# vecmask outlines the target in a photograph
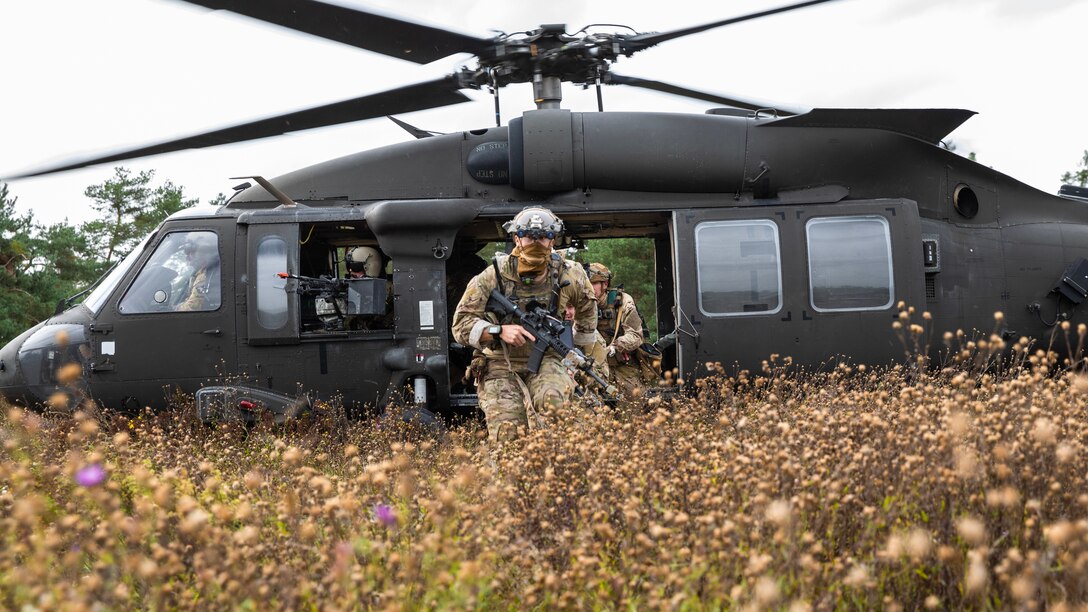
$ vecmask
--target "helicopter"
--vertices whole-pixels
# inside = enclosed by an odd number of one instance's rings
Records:
[[[813,0],[664,33],[566,31],[565,25],[547,24],[521,33],[480,38],[358,9],[305,0],[264,3],[190,0],[190,4],[226,11],[416,63],[469,52],[477,61],[445,77],[157,144],[41,169],[25,177],[99,164],[468,102],[463,89],[498,93],[508,84],[531,83],[537,108],[499,125],[440,135],[399,122],[416,139],[356,153],[275,177],[246,176],[225,206],[184,210],[169,218],[74,305],[62,304],[56,315],[21,334],[0,350],[0,394],[19,404],[40,405],[64,390],[117,409],[163,408],[177,393],[193,394],[201,416],[271,413],[280,420],[324,398],[355,405],[384,406],[399,398],[433,415],[463,414],[475,409],[475,389],[459,375],[465,356],[449,335],[450,313],[470,277],[488,264],[475,255],[485,245],[506,240],[501,224],[526,206],[547,206],[566,223],[565,246],[632,236],[653,241],[658,335],[677,339],[663,351],[662,366],[695,381],[707,362],[754,370],[771,354],[789,355],[796,364],[818,366],[835,354],[863,363],[888,363],[903,357],[903,345],[892,327],[903,303],[928,311],[933,329],[992,330],[994,311],[1005,312],[998,335],[1043,338],[1061,321],[1084,321],[1077,307],[1088,295],[1088,228],[1082,217],[1088,193],[1068,186],[1054,197],[940,147],[941,141],[974,113],[959,109],[802,109],[715,94],[615,72],[613,62],[679,37],[828,2]],[[704,114],[645,112],[575,112],[562,108],[564,82],[590,88],[623,85],[689,97],[716,105]],[[381,257],[376,276],[346,279],[349,253],[363,246]],[[61,374],[73,362],[82,374],[74,383]]]

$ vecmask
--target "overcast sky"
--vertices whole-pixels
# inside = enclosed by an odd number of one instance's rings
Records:
[[[961,153],[976,152],[979,161],[1041,190],[1055,193],[1062,173],[1074,169],[1088,143],[1083,27],[1088,23],[1088,0],[840,0],[674,40],[616,63],[615,72],[706,90],[808,107],[965,108],[980,113],[951,135]],[[71,157],[156,142],[435,78],[456,70],[468,58],[456,56],[421,66],[173,0],[8,0],[0,3],[0,178]],[[665,31],[790,4],[763,0],[671,0],[667,2],[571,0],[536,2],[507,0],[342,0],[342,4],[362,6],[485,38],[491,29],[522,31],[547,23],[567,23],[570,33],[590,23],[624,24],[640,31]],[[270,178],[307,165],[411,137],[383,118],[235,145],[167,154],[121,164],[134,170],[154,169],[158,180],[168,179],[205,202],[237,183],[228,177],[259,174]],[[8,183],[21,211],[31,209],[39,222],[84,221],[92,215],[83,189],[112,177],[115,163],[87,169]],[[429,130],[448,132],[490,126],[493,121],[491,98],[484,92],[467,92],[476,102],[400,116],[407,122]],[[632,88],[610,87],[605,90],[606,110],[702,112],[712,105]],[[526,87],[509,87],[502,94],[504,122],[534,105]],[[595,94],[565,87],[565,108],[595,111]]]

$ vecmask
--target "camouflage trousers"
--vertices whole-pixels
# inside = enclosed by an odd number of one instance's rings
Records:
[[[640,368],[637,364],[627,363],[620,363],[613,360],[609,360],[613,362],[609,364],[610,380],[623,395],[630,398],[640,394],[642,390],[647,389],[647,383],[642,380]]]
[[[559,358],[553,354],[546,354],[537,373],[530,374],[525,363],[516,361],[508,363],[501,359],[488,359],[485,372],[481,378],[478,390],[479,405],[484,412],[490,440],[500,442],[515,438],[523,431],[544,426],[550,413],[554,413],[571,399],[575,382]]]
[[[596,330],[595,335],[596,340],[593,345],[586,350],[587,356],[593,358],[595,365],[595,370],[603,377],[609,379],[609,360],[606,350],[606,341],[600,332]]]

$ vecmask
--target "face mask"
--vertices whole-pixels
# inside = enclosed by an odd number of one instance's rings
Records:
[[[610,289],[605,295],[606,303],[614,306],[618,306],[619,298],[619,291],[616,289]]]
[[[510,255],[517,257],[518,267],[518,275],[522,277],[535,277],[545,271],[551,248],[539,242],[535,241],[524,247],[519,246],[514,248]]]

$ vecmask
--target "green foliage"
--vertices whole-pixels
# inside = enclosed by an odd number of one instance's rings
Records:
[[[219,207],[224,205],[227,203],[228,199],[226,195],[222,193],[219,193],[207,203],[210,206],[214,206]]]
[[[573,255],[573,259],[584,264],[599,262],[607,266],[613,273],[613,286],[622,284],[625,291],[635,299],[639,312],[643,317],[651,335],[650,341],[657,336],[655,257],[653,240],[646,238],[589,239],[586,243],[587,248]],[[495,253],[506,251],[507,242],[487,243],[477,254],[489,264]]]
[[[26,259],[29,230],[32,224],[31,215],[17,216],[15,209],[16,198],[10,198],[7,184],[0,183],[0,266],[6,269],[10,273],[14,273],[15,268]]]
[[[587,241],[586,250],[579,252],[576,259],[584,263],[600,262],[609,268],[613,275],[613,287],[623,285],[624,291],[632,296],[653,338],[657,336],[655,257],[653,240],[648,238],[619,238],[593,240]]]
[[[1085,150],[1082,158],[1078,165],[1078,170],[1066,172],[1060,177],[1063,184],[1073,184],[1082,187],[1088,186],[1088,150]]]
[[[35,223],[32,213],[18,214],[15,209],[16,198],[10,197],[7,185],[0,182],[0,344],[51,315],[59,301],[84,289],[97,278],[115,261],[126,254],[138,240],[149,233],[171,214],[197,203],[196,199],[186,199],[182,188],[168,181],[157,187],[151,187],[152,172],[142,172],[134,176],[130,171],[119,167],[112,178],[86,189],[85,194],[93,200],[92,206],[99,214],[99,218],[76,226],[64,222],[46,226]],[[218,202],[226,199],[220,194]]]
[[[89,186],[84,193],[93,200],[92,208],[99,213],[99,218],[81,225],[81,232],[85,235],[105,267],[128,253],[142,237],[146,235],[171,214],[196,204],[198,200],[186,200],[182,189],[168,180],[161,186],[154,188],[150,186],[154,171],[145,171],[133,176],[130,170],[117,166],[114,177],[100,184]]]
[[[16,198],[10,198],[7,184],[0,183],[0,340],[5,340],[15,336],[24,329],[36,323],[39,310],[39,300],[28,290],[27,273],[31,268],[32,256],[32,240],[33,221],[30,214],[18,215],[15,210]]]
[[[35,236],[31,241],[34,261],[38,262],[42,272],[59,280],[78,285],[87,284],[94,280],[103,272],[102,263],[94,259],[92,248],[87,237],[76,228],[66,223],[59,223],[46,227],[38,226]]]

